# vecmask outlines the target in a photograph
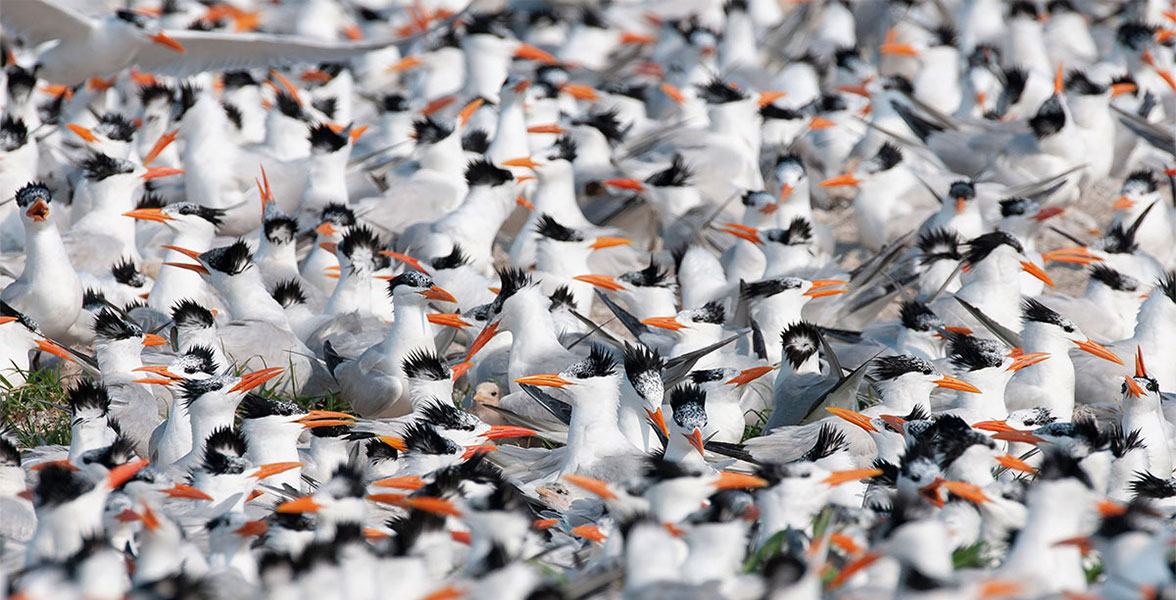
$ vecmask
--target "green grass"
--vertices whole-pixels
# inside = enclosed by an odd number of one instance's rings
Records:
[[[66,393],[72,377],[62,378],[59,369],[46,369],[22,372],[26,380],[24,384],[14,386],[12,381],[0,374],[0,425],[8,425],[13,429],[22,447],[32,447],[55,444],[68,445],[70,440],[70,415],[67,405]]]

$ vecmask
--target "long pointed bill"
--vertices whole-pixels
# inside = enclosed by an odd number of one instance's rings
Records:
[[[869,566],[881,558],[882,554],[874,552],[867,552],[844,566],[838,573],[829,583],[829,589],[835,589],[845,584],[851,577]]]
[[[620,44],[638,44],[643,45],[656,43],[657,38],[651,35],[625,31],[621,33],[619,40]]]
[[[169,145],[173,142],[178,134],[179,129],[166,133],[160,136],[144,159],[142,164],[148,165]]]
[[[944,506],[945,501],[939,491],[945,480],[938,476],[934,481],[929,484],[918,489],[918,495],[933,505],[939,507]]]
[[[158,490],[162,493],[172,498],[208,501],[214,501],[213,497],[202,491],[189,485],[181,484],[176,484],[170,488]]]
[[[140,208],[125,213],[121,216],[129,217],[140,220],[154,221],[164,223],[174,220],[174,218],[164,214],[160,208]]]
[[[473,366],[471,362],[465,361],[451,367],[452,376],[452,380],[456,381],[458,379],[463,375]]]
[[[826,179],[820,182],[817,186],[823,188],[845,186],[857,186],[862,182],[851,173],[847,173]]]
[[[941,379],[933,381],[937,386],[949,389],[973,393],[981,393],[980,389],[969,383],[960,379],[950,376],[944,375]]]
[[[405,56],[391,66],[387,68],[387,72],[401,72],[420,67],[423,63],[421,60],[414,56]]]
[[[155,34],[150,34],[146,36],[154,43],[167,47],[181,54],[186,52],[183,46],[178,42],[161,31]]]
[[[1003,420],[990,420],[975,423],[971,426],[975,429],[993,432],[998,432],[1015,431],[1015,428],[1007,424],[1007,422]]]
[[[1033,444],[1038,444],[1046,440],[1038,436],[1029,431],[1013,430],[999,432],[992,436],[994,439],[998,439],[1003,441]]]
[[[460,314],[440,313],[430,313],[425,318],[431,323],[438,325],[457,328],[462,328],[471,326],[471,324],[461,319]]]
[[[474,99],[459,111],[458,116],[461,125],[465,126],[473,115],[483,104],[485,100],[479,97]]]
[[[560,377],[559,374],[537,374],[516,378],[516,383],[550,387],[557,387],[561,388],[572,383]]]
[[[696,428],[691,434],[682,434],[683,436],[694,449],[698,452],[700,456],[705,457],[704,444],[701,431]]]
[[[482,330],[469,346],[464,362],[469,362],[471,358],[487,344],[497,333],[501,321],[496,321],[486,326]]]
[[[288,471],[302,466],[302,462],[290,461],[288,462],[279,462],[260,465],[255,472],[250,476],[257,479],[262,479]]]
[[[151,347],[167,345],[169,343],[167,339],[155,334],[146,333],[144,337],[142,345],[146,347]]]
[[[1100,262],[1102,258],[1094,254],[1086,247],[1076,247],[1066,248],[1050,251],[1042,254],[1043,260],[1057,262],[1085,265],[1095,262]]]
[[[598,543],[603,543],[607,538],[606,533],[605,535],[597,525],[583,525],[572,528],[570,532],[575,535]]]
[[[482,435],[483,438],[494,440],[498,439],[522,437],[527,437],[537,435],[536,431],[524,427],[500,425],[492,425],[490,430]]]
[[[559,87],[560,92],[568,95],[578,100],[592,101],[593,102],[601,99],[598,93],[590,86],[586,85],[565,83]]]
[[[516,49],[514,53],[514,57],[529,60],[533,60],[545,63],[545,64],[554,65],[558,64],[558,60],[549,53],[529,44],[520,44]]]
[[[810,121],[809,126],[809,131],[815,131],[833,127],[837,125],[835,122],[826,118],[818,116],[814,116]]]
[[[1100,358],[1120,365],[1124,365],[1122,360],[1110,350],[1098,343],[1088,339],[1084,341],[1076,341],[1075,344],[1082,350]]]
[[[455,297],[447,291],[435,285],[426,290],[418,293],[419,294],[430,300],[445,302],[458,303]]]
[[[659,87],[659,89],[677,104],[682,104],[686,102],[686,98],[682,92],[675,86],[667,82],[662,82]]]
[[[1147,377],[1147,370],[1142,355],[1142,347],[1137,345],[1137,351],[1135,355],[1135,377]]]
[[[1124,379],[1130,394],[1136,398],[1143,398],[1146,394],[1145,390],[1131,377],[1124,376]]]
[[[645,410],[650,421],[655,427],[661,431],[664,436],[668,437],[669,433],[667,425],[665,421],[663,412],[660,406],[654,411],[650,411],[647,407]]]
[[[768,366],[760,366],[742,370],[740,374],[731,379],[726,382],[728,384],[743,385],[755,380],[772,371],[776,367]]]
[[[571,474],[563,475],[563,479],[574,485],[592,493],[603,499],[616,499],[618,495],[609,488],[608,483],[600,480],[585,476]]]
[[[528,127],[526,131],[533,134],[551,134],[558,135],[567,132],[556,124],[548,124],[546,125],[540,125]]]
[[[727,471],[720,471],[719,476],[711,485],[719,490],[734,489],[762,488],[768,486],[769,482],[762,478],[746,474]]]
[[[259,386],[282,373],[284,369],[279,367],[273,367],[250,373],[242,376],[239,382],[232,388],[228,391],[233,392],[247,391]]]
[[[183,174],[185,173],[184,169],[160,167],[150,167],[147,171],[140,176],[140,178],[146,180],[175,175]]]
[[[726,229],[719,228],[720,230],[757,245],[762,245],[763,242],[755,228],[733,223],[727,223],[723,225]]]
[[[107,475],[107,483],[111,489],[116,489],[130,479],[143,468],[147,466],[149,462],[147,459],[137,459],[117,466],[111,469]]]
[[[625,288],[620,284],[611,276],[603,275],[590,274],[588,275],[581,275],[573,277],[574,280],[584,282],[607,290],[618,291]]]
[[[411,266],[417,270],[425,273],[429,273],[429,270],[424,267],[419,260],[411,256],[397,252],[391,251],[380,251],[381,254],[391,257]]]
[[[1054,76],[1054,93],[1060,95],[1064,93],[1064,64],[1060,60]]]
[[[842,289],[818,289],[815,285],[802,294],[805,296],[811,298],[817,298],[848,293],[850,290]],[[846,282],[838,282],[842,284]]]
[[[835,471],[829,474],[822,482],[828,485],[834,486],[853,481],[859,481],[863,479],[879,476],[883,474],[882,469],[865,468],[867,469],[854,469],[839,471]]]
[[[306,415],[294,421],[297,422],[303,422],[315,420],[332,418],[337,419],[355,419],[354,416],[339,412],[326,410],[312,410]]]
[[[200,252],[193,250],[173,245],[164,244],[160,246],[165,249],[172,250],[198,261],[200,260]]]
[[[613,237],[603,236],[595,239],[593,243],[589,247],[594,250],[596,250],[624,245],[628,245],[632,243],[630,239],[619,237]]]
[[[1043,269],[1030,261],[1021,261],[1020,263],[1024,271],[1051,287],[1055,285],[1053,281]]]
[[[1112,204],[1112,208],[1118,210],[1128,210],[1134,207],[1135,203],[1131,198],[1125,195],[1120,195]]]
[[[919,52],[909,44],[893,42],[888,42],[880,45],[879,50],[881,54],[895,56],[900,56],[915,57],[919,56]]]
[[[426,485],[424,481],[419,477],[414,475],[408,476],[399,476],[386,478],[375,482],[371,485],[378,487],[394,489],[417,490]]]
[[[541,165],[529,157],[520,157],[518,158],[509,159],[501,162],[501,166],[533,169]]]
[[[655,327],[676,331],[686,328],[686,326],[678,322],[676,317],[652,317],[642,320],[641,323],[643,324]]]
[[[462,513],[452,502],[447,499],[429,496],[419,496],[406,498],[400,502],[402,506],[419,510],[442,516],[462,517]]]
[[[66,124],[66,128],[86,141],[92,143],[98,142],[98,138],[88,128],[75,124],[72,123]]]
[[[234,533],[238,534],[239,536],[246,537],[262,535],[268,531],[268,525],[266,522],[257,520],[246,521],[241,527],[234,530]]]
[[[884,414],[879,416],[879,418],[897,433],[905,434],[905,428],[906,420],[895,415],[889,414]]]
[[[391,436],[379,436],[378,439],[393,448],[401,452],[407,451],[407,446],[402,438]]]
[[[779,91],[763,91],[759,93],[757,100],[757,104],[762,107],[771,104],[780,98],[785,96],[787,92]]]
[[[942,487],[953,494],[976,504],[981,504],[990,500],[980,487],[976,485],[959,481],[946,481],[942,483]]]
[[[872,425],[870,417],[861,413],[846,409],[835,407],[827,407],[826,410],[840,418],[853,424],[863,429],[868,432],[875,432],[878,430]]]
[[[1010,454],[1005,454],[996,458],[997,463],[1006,468],[1031,474],[1036,474],[1037,470],[1023,460]]]
[[[274,510],[279,513],[288,514],[314,513],[320,510],[322,506],[315,502],[312,496],[304,496],[302,497],[287,501],[277,505]]]
[[[1064,212],[1064,208],[1055,206],[1056,207],[1046,207],[1042,208],[1036,213],[1029,218],[1035,221],[1041,222],[1059,215]]]
[[[1015,358],[1015,359],[1006,370],[1014,372],[1026,367],[1042,362],[1050,357],[1050,353],[1025,353]]]
[[[51,354],[65,360],[72,362],[76,362],[74,358],[67,349],[48,339],[37,339],[37,349],[44,352]]]
[[[427,116],[431,115],[453,103],[457,98],[454,96],[446,96],[434,99],[428,102],[425,107],[421,109],[420,114]]]
[[[1135,93],[1138,89],[1136,84],[1128,82],[1123,83],[1115,83],[1110,86],[1112,98],[1126,94]]]
[[[627,178],[617,178],[603,181],[602,184],[606,186],[640,192],[645,189],[643,184],[638,180]]]

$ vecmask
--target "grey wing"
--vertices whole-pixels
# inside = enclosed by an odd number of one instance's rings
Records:
[[[61,5],[43,0],[4,0],[0,9],[0,20],[6,28],[35,43],[67,38],[83,38],[88,36],[96,24],[94,20]]]
[[[181,44],[186,51],[182,53],[161,45],[150,43],[141,44],[134,60],[141,70],[180,76],[211,70],[225,70],[315,63],[327,61],[339,61],[402,41],[398,40],[346,44],[261,33],[231,33],[184,31],[168,31],[167,34]]]

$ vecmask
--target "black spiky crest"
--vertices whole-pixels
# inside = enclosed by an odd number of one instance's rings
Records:
[[[132,120],[118,113],[110,112],[100,116],[98,122],[93,129],[110,139],[120,141],[127,142],[131,141],[137,128]]]
[[[1035,114],[1029,121],[1030,126],[1035,136],[1040,139],[1053,135],[1062,129],[1067,121],[1064,109],[1059,97],[1055,94],[1046,99]]]
[[[308,411],[292,402],[280,401],[253,394],[247,394],[238,407],[238,412],[243,419],[257,419],[269,417],[288,417],[306,415]]]
[[[214,316],[208,309],[191,299],[181,299],[172,307],[171,314],[173,321],[177,327],[186,328],[208,328],[214,326]]]
[[[200,86],[192,82],[185,82],[180,84],[179,89],[178,103],[173,108],[174,118],[178,120],[190,109],[194,106],[197,101],[202,90]]]
[[[951,229],[935,228],[920,235],[916,245],[922,254],[920,260],[921,264],[927,264],[939,260],[959,260],[964,257],[958,248],[962,242],[957,233]]]
[[[136,324],[123,318],[109,309],[103,309],[95,318],[93,327],[96,335],[99,339],[110,341],[123,340],[143,336],[143,330]]]
[[[186,405],[190,405],[205,394],[223,389],[233,380],[227,376],[214,376],[201,379],[186,379],[180,382],[181,396]]]
[[[707,419],[705,407],[706,399],[706,393],[698,386],[691,383],[687,383],[674,387],[670,392],[669,399],[673,414],[672,419],[687,432],[696,428],[701,429],[707,425]]]
[[[716,77],[705,84],[697,87],[704,99],[711,104],[721,104],[740,101],[747,98],[745,93]]]
[[[1147,48],[1156,32],[1156,27],[1144,22],[1127,20],[1123,22],[1116,31],[1116,42],[1121,45],[1131,50],[1138,52]]]
[[[151,208],[162,208],[167,205],[162,196],[151,193],[144,193],[143,195],[136,204],[136,209]]]
[[[458,408],[451,403],[441,401],[437,399],[423,403],[418,411],[421,416],[421,421],[446,430],[472,431],[477,428],[479,421],[476,417]]]
[[[451,135],[454,130],[452,125],[432,118],[431,116],[426,116],[425,118],[416,120],[412,123],[413,131],[413,137],[418,145],[425,144],[434,144],[443,140]]]
[[[97,382],[88,378],[81,378],[75,386],[69,390],[67,396],[71,411],[76,419],[80,412],[96,410],[104,417],[109,409],[110,399],[106,388],[101,382]]]
[[[900,320],[905,328],[917,331],[926,332],[932,332],[943,326],[943,322],[926,304],[913,300],[908,300],[903,302],[900,308]]]
[[[564,242],[580,242],[584,240],[583,234],[576,230],[564,226],[555,220],[551,215],[544,213],[540,217],[535,230],[540,236],[553,241]]]
[[[453,454],[460,451],[460,447],[456,443],[441,435],[432,424],[421,422],[413,422],[405,427],[404,442],[409,452],[423,454],[440,455]]]
[[[1129,174],[1122,187],[1126,190],[1129,188],[1138,188],[1140,192],[1149,193],[1155,192],[1158,188],[1158,182],[1155,173],[1150,169],[1144,168],[1140,168]]]
[[[1054,325],[1063,328],[1066,332],[1071,333],[1076,330],[1072,321],[1046,306],[1034,298],[1027,297],[1022,300],[1022,317],[1024,322],[1035,322]]]
[[[697,323],[705,323],[717,325],[722,325],[726,319],[726,312],[722,303],[718,299],[705,304],[703,307],[692,311],[692,320]]]
[[[1110,254],[1130,254],[1135,252],[1139,247],[1135,237],[1136,230],[1124,226],[1124,223],[1117,223],[1109,229],[1106,234],[1097,240],[1093,245]]]
[[[800,460],[805,461],[816,461],[828,457],[837,452],[847,448],[848,444],[844,433],[837,427],[831,424],[827,423],[821,426],[813,446],[803,454]]]
[[[278,91],[275,95],[275,106],[281,114],[291,119],[302,120],[304,116],[304,112],[302,107],[298,100],[285,91]]]
[[[347,146],[350,137],[344,132],[337,133],[325,124],[317,124],[309,127],[309,139],[313,150],[320,153],[333,153],[338,151]]]
[[[551,303],[549,309],[553,312],[557,310],[577,310],[577,304],[573,293],[567,285],[561,285],[555,289],[549,298]]]
[[[1044,453],[1044,458],[1038,472],[1038,481],[1053,480],[1074,479],[1082,483],[1089,488],[1093,489],[1093,484],[1085,470],[1081,466],[1077,460],[1066,453],[1058,452]]]
[[[138,91],[140,102],[145,107],[155,102],[162,101],[170,105],[174,102],[175,89],[165,83],[154,82],[147,85],[141,86]]]
[[[286,215],[280,215],[265,220],[263,226],[264,234],[269,242],[275,244],[288,244],[293,242],[298,229],[296,220]]]
[[[651,384],[661,385],[660,373],[665,362],[658,351],[643,344],[630,345],[626,343],[623,353],[623,363],[626,375],[631,385],[638,391],[643,391],[645,387]]]
[[[480,128],[476,128],[470,130],[463,135],[462,142],[462,149],[465,151],[483,155],[488,151],[491,140],[487,131]]]
[[[692,384],[701,386],[703,384],[723,380],[726,370],[722,368],[715,368],[711,369],[703,369],[691,371],[688,376]]]
[[[997,368],[1003,364],[1005,351],[995,342],[973,336],[951,332],[944,333],[949,341],[948,347],[949,359],[954,366],[962,370],[973,371],[990,368]]]
[[[187,216],[196,216],[206,221],[215,227],[220,225],[226,212],[225,209],[212,208],[192,202],[184,201],[168,205],[167,210],[168,214]]]
[[[1005,218],[1013,216],[1022,216],[1034,211],[1037,206],[1036,201],[1021,197],[1012,197],[999,200],[1000,212],[1001,216]]]
[[[1164,499],[1176,496],[1176,487],[1172,480],[1158,477],[1146,471],[1137,471],[1133,480],[1129,483],[1129,487],[1135,499]]]
[[[356,251],[363,249],[370,253],[377,269],[387,267],[390,263],[390,258],[378,253],[384,247],[384,243],[374,231],[365,225],[357,225],[349,229],[344,235],[337,249],[346,256],[352,257]]]
[[[455,269],[470,263],[470,258],[464,251],[459,244],[455,243],[452,248],[450,254],[433,259],[430,263],[434,270],[446,270]]]
[[[144,286],[147,282],[146,278],[138,269],[130,257],[123,257],[120,261],[114,264],[111,268],[111,273],[115,280],[121,284],[137,288]]]
[[[402,367],[407,378],[414,379],[421,379],[433,381],[440,381],[450,379],[451,372],[441,356],[434,352],[424,348],[418,348],[408,353],[402,361]]]
[[[520,268],[512,267],[505,267],[497,271],[500,281],[500,290],[495,300],[491,305],[490,310],[491,314],[497,314],[501,311],[503,303],[512,296],[521,290],[535,284],[530,274]]]
[[[0,466],[5,467],[20,467],[22,460],[20,452],[16,445],[6,437],[0,435]]]
[[[277,283],[271,292],[271,297],[276,301],[284,308],[289,308],[296,305],[304,305],[308,302],[300,282],[295,278],[290,278]]]
[[[1141,284],[1137,280],[1118,271],[1102,263],[1095,263],[1092,267],[1090,278],[1093,280],[1098,281],[1110,288],[1117,291],[1132,292],[1138,290]]]
[[[71,501],[91,490],[95,484],[70,467],[59,464],[50,464],[38,471],[38,482],[34,489],[34,505],[38,507],[63,504]]]
[[[600,345],[593,344],[588,357],[570,366],[566,371],[569,376],[579,379],[585,379],[610,376],[616,373],[616,359],[608,349]]]
[[[205,441],[201,467],[206,471],[213,474],[229,474],[238,475],[244,472],[247,467],[247,462],[244,458],[247,450],[246,438],[240,429],[228,427],[222,427],[215,430]]]
[[[855,45],[853,46],[842,46],[836,49],[834,56],[834,61],[837,67],[844,69],[852,69],[855,63],[860,64],[862,59],[860,48]]]
[[[1068,0],[1050,0],[1047,4],[1046,9],[1051,15],[1069,12],[1070,13],[1076,12],[1076,9],[1072,3]]]
[[[780,337],[784,355],[794,369],[798,367],[820,350],[821,345],[821,334],[818,326],[806,321],[798,321],[781,332]]]
[[[552,149],[551,153],[547,154],[547,159],[552,161],[557,160],[563,160],[569,162],[575,161],[577,154],[577,145],[571,135],[565,133],[558,137]]]
[[[258,85],[258,81],[247,71],[241,70],[236,71],[227,71],[222,74],[222,83],[226,91],[233,90],[246,86],[253,86]]]
[[[797,110],[787,107],[782,107],[772,103],[759,107],[758,113],[764,120],[781,120],[794,121],[806,118],[805,114]]]
[[[795,277],[779,277],[746,283],[743,289],[743,297],[749,300],[755,300],[770,297],[783,292],[790,290],[800,289],[804,284],[802,279]]]
[[[7,89],[8,93],[11,98],[19,98],[25,96],[32,90],[36,83],[36,77],[32,72],[16,64],[12,64],[5,69],[7,77]]]
[[[22,208],[26,208],[32,205],[38,200],[50,205],[52,201],[52,194],[46,184],[39,181],[33,181],[18,190],[15,195],[15,199],[18,205]]]
[[[108,302],[101,290],[90,288],[86,288],[83,292],[83,297],[82,304],[83,308],[95,312],[108,305]]]
[[[27,141],[28,131],[27,127],[22,119],[8,115],[4,115],[0,122],[0,147],[3,151],[10,152],[23,146]]]
[[[806,216],[796,216],[789,224],[788,229],[770,229],[765,235],[766,240],[787,245],[803,245],[811,243],[814,239],[813,223]]]
[[[433,279],[426,274],[414,270],[404,272],[394,278],[388,282],[387,291],[389,297],[392,297],[396,289],[401,286],[409,286],[407,287],[423,290],[427,290],[435,285]]]
[[[312,107],[319,111],[329,119],[336,119],[335,115],[338,109],[338,99],[334,97],[324,97],[322,98],[316,98],[311,102]]]
[[[918,357],[906,355],[879,357],[874,360],[871,369],[871,374],[875,379],[884,381],[893,379],[909,373],[917,373],[928,376],[935,374],[935,368],[927,361]]]
[[[487,159],[483,158],[474,160],[467,164],[465,172],[465,178],[468,185],[473,186],[500,186],[513,181],[513,176],[509,170],[500,168]]]
[[[794,152],[785,153],[777,155],[775,163],[776,170],[786,164],[798,166],[803,172],[804,168],[804,163],[800,155]]]
[[[635,287],[668,287],[674,285],[669,275],[669,270],[661,267],[655,262],[651,254],[649,265],[643,269],[636,271],[627,272],[618,277],[618,279]]]
[[[1009,233],[1001,231],[994,231],[980,236],[968,242],[969,247],[965,258],[968,263],[974,265],[985,259],[995,250],[1001,246],[1009,246],[1019,253],[1023,253],[1023,248],[1018,240]]]
[[[644,182],[657,187],[684,187],[690,184],[693,177],[693,171],[685,162],[684,158],[679,154],[675,154],[672,159],[670,166],[663,170],[650,175]]]
[[[935,28],[932,32],[932,38],[935,45],[942,46],[955,47],[958,41],[957,37],[957,33],[954,27],[945,24]]]
[[[1064,90],[1068,93],[1083,95],[1099,95],[1105,93],[1109,88],[1105,85],[1099,84],[1091,81],[1083,70],[1079,69],[1072,69],[1067,74],[1064,83]]]
[[[345,204],[337,202],[330,202],[320,213],[321,222],[329,222],[338,227],[350,227],[356,225],[356,218],[354,212]]]
[[[369,461],[396,460],[399,456],[399,452],[393,447],[379,439],[372,439],[365,444],[364,449],[366,455]]]
[[[1037,7],[1034,2],[1020,0],[1011,3],[1009,7],[1009,18],[1026,17],[1036,20],[1039,16]]]
[[[406,112],[410,110],[410,105],[407,97],[399,93],[390,93],[382,96],[379,103],[380,109],[384,112]]]
[[[902,161],[903,157],[901,149],[896,145],[888,141],[881,146],[873,159],[879,166],[879,171],[885,171],[892,168]]]
[[[1134,450],[1141,450],[1146,448],[1142,435],[1141,430],[1136,429],[1129,432],[1125,432],[1120,423],[1112,423],[1109,428],[1110,446],[1112,453],[1115,458],[1122,458],[1128,453]]]
[[[37,110],[38,115],[44,124],[53,125],[60,125],[64,104],[67,94],[61,93],[45,103],[38,105]]]
[[[230,245],[209,250],[200,255],[200,260],[210,269],[229,275],[236,275],[241,273],[252,266],[252,254],[248,245],[244,240],[239,239]]]
[[[111,176],[130,173],[134,171],[134,165],[129,161],[112,157],[99,152],[92,152],[77,165],[84,173],[87,179],[94,181],[102,181]]]

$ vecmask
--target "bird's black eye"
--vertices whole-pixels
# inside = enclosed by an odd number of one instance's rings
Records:
[[[811,473],[807,472],[803,472],[800,474],[800,478],[809,478],[811,475]]]
[[[1126,394],[1128,391],[1128,386],[1126,382],[1124,382],[1121,386],[1121,393]]]
[[[919,473],[914,473],[910,476],[912,481],[916,482],[921,481],[922,477]]]
[[[184,372],[187,374],[192,374],[196,372],[196,369],[193,367],[185,367]]]
[[[1073,333],[1074,332],[1074,328],[1070,325],[1066,325],[1063,327],[1065,332],[1069,333]]]
[[[1154,392],[1158,391],[1158,383],[1154,381],[1150,381],[1147,386],[1147,389],[1152,392]]]

